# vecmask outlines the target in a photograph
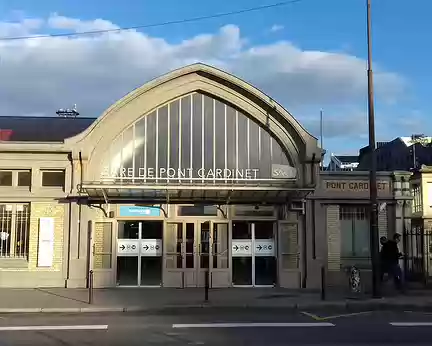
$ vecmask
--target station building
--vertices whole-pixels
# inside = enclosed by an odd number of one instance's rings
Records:
[[[116,102],[98,118],[27,118],[1,117],[0,125],[0,287],[87,287],[89,270],[93,270],[95,287],[199,287],[204,285],[205,272],[209,270],[211,287],[238,287],[277,286],[291,288],[318,287],[320,269],[323,264],[328,270],[340,273],[344,265],[344,251],[341,247],[346,211],[350,208],[364,208],[367,198],[366,175],[358,172],[330,172],[320,177],[320,164],[323,151],[318,147],[317,139],[310,134],[277,102],[237,77],[203,64],[194,64],[174,71],[147,83]],[[402,198],[400,174],[390,173],[383,178],[383,219],[397,224],[396,199],[410,199],[405,191]],[[380,231],[387,232],[387,221],[382,221]],[[353,181],[361,191],[353,196]],[[351,180],[341,185],[340,179]],[[338,282],[338,274],[331,280]]]

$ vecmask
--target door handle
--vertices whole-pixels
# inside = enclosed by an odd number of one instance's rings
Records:
[[[92,254],[95,255],[95,244],[92,244]]]

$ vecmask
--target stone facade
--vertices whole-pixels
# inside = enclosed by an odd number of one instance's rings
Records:
[[[347,270],[351,265],[355,265],[361,269],[366,287],[370,283],[370,259],[367,250],[361,254],[346,255],[346,241],[342,242],[344,236],[350,236],[348,240],[353,242],[359,239],[363,242],[364,246],[368,247],[368,225],[369,189],[368,184],[369,172],[322,172],[319,184],[314,194],[310,196],[310,203],[314,204],[316,224],[316,249],[317,254],[316,259],[311,258],[311,266],[318,261],[327,268],[328,285],[347,285]],[[378,222],[379,236],[391,237],[395,232],[402,234],[405,228],[409,226],[411,215],[410,207],[412,199],[407,185],[411,174],[410,172],[378,172],[377,183],[379,207]],[[361,225],[357,233],[351,228],[351,219],[354,224],[357,219]],[[312,270],[315,274],[319,275],[317,271],[319,266],[315,264]],[[320,239],[325,239],[326,245],[321,246]],[[348,227],[345,220],[349,220]],[[315,287],[319,284],[315,283]]]

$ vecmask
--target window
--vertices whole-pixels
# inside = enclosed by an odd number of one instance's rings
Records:
[[[30,210],[30,206],[27,204],[0,204],[0,258],[28,258],[29,244],[29,232]]]
[[[178,216],[217,216],[217,208],[218,207],[209,205],[210,206],[204,205],[196,205],[192,206],[179,206],[178,209]]]
[[[368,258],[370,254],[369,237],[369,224],[367,211],[367,207],[363,206],[341,206],[339,214],[341,234],[341,256],[347,258],[353,257]]]
[[[244,206],[238,205],[234,207],[234,214],[239,217],[242,216],[246,216],[265,217],[274,217],[275,211],[273,206]]]
[[[415,212],[422,212],[422,197],[420,185],[416,185],[418,184],[414,185],[413,185],[412,189],[413,201],[413,206],[412,211]]]
[[[0,171],[0,186],[12,186],[12,171]]]
[[[23,187],[30,187],[31,185],[31,171],[18,171],[18,183],[17,181],[18,186]]]
[[[65,182],[65,171],[53,170],[51,171],[43,171],[42,174],[42,186],[47,187],[60,187],[64,188]]]
[[[31,170],[14,170],[10,169],[12,170],[0,170],[0,186],[3,187],[30,187],[31,185]]]

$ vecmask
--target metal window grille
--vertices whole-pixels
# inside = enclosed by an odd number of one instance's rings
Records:
[[[29,249],[29,235],[30,213],[30,206],[27,204],[0,204],[0,258],[23,258],[28,259]]]

